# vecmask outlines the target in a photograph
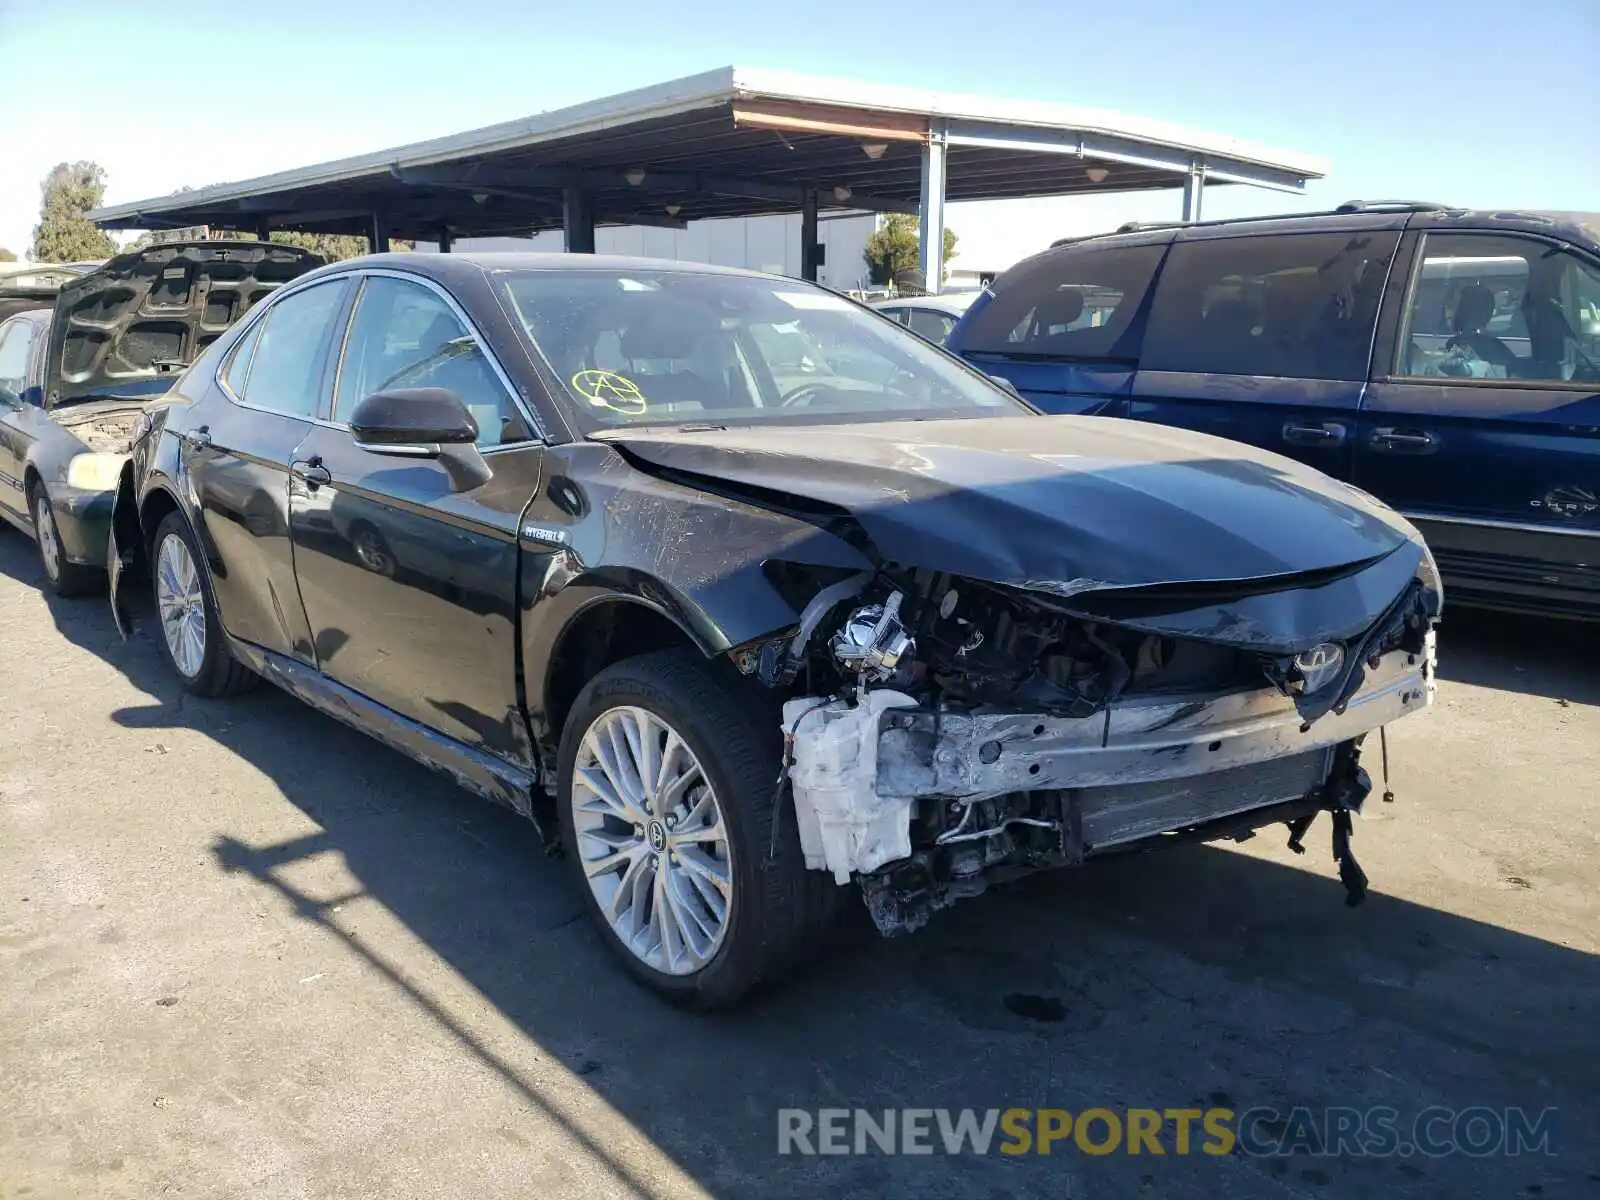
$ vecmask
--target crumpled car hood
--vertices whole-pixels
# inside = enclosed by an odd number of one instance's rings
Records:
[[[718,480],[846,510],[883,559],[1069,598],[1083,592],[1195,582],[1251,581],[1329,571],[1372,562],[1421,539],[1403,517],[1294,460],[1225,440],[1167,427],[1104,418],[1056,416],[693,430],[623,430],[597,435],[643,462],[682,476]]]

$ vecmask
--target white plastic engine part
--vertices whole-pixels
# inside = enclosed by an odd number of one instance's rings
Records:
[[[823,701],[815,697],[795,699],[783,704],[784,731],[793,730],[792,764],[789,773],[802,848],[807,868],[831,870],[838,885],[847,883],[853,872],[869,872],[910,854],[910,816],[914,796],[879,796],[876,786],[880,716],[885,709],[916,707],[918,702],[899,692],[880,690],[867,693],[859,704],[844,700]]]

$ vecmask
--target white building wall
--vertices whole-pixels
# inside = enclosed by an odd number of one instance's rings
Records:
[[[682,230],[643,226],[602,226],[596,230],[596,253],[658,258],[675,261],[702,262],[793,276],[800,275],[800,213],[695,221]],[[824,215],[819,221],[819,241],[826,247],[820,282],[844,290],[858,286],[867,273],[863,257],[866,241],[878,223],[873,213],[833,217]],[[563,248],[563,234],[559,230],[542,232],[529,237],[460,238],[453,244],[457,250],[560,252]],[[418,251],[436,250],[432,244],[418,242]]]

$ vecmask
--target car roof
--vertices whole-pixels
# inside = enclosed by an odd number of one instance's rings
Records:
[[[404,269],[444,282],[467,275],[510,270],[643,272],[737,276],[768,279],[781,278],[798,285],[806,281],[711,264],[628,256],[540,252],[492,251],[446,253],[400,252],[368,255],[335,263],[314,273],[320,276],[342,271],[386,267]]]

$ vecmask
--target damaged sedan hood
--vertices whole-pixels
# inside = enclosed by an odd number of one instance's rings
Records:
[[[1352,635],[1379,619],[1414,575],[1424,555],[1421,539],[1403,518],[1370,498],[1291,459],[1191,431],[1107,418],[1056,416],[751,428],[620,431],[599,435],[643,466],[715,492],[852,521],[881,560],[1023,589],[1066,611],[1158,632],[1280,652]]]
[[[1240,444],[1171,428],[1103,418],[1056,416],[755,428],[620,431],[599,436],[646,463],[685,476],[700,476],[846,511],[884,559],[1066,597],[1087,591],[1195,582],[1253,581],[1327,571],[1376,560],[1417,537],[1399,515],[1297,462]]]

